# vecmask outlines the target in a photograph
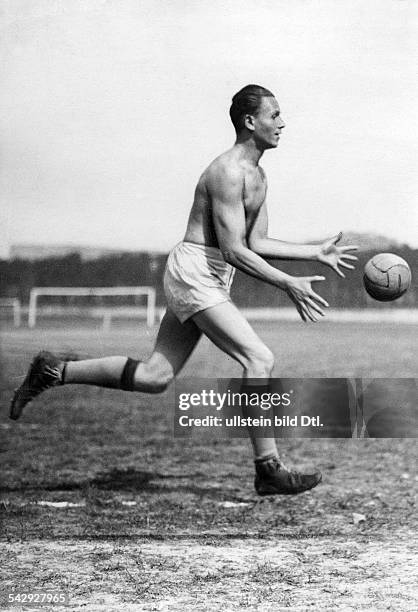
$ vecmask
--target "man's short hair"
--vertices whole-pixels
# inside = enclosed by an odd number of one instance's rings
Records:
[[[255,115],[259,109],[262,97],[274,97],[274,93],[263,87],[258,85],[250,84],[243,88],[232,97],[232,104],[229,111],[231,120],[238,134],[244,127],[245,114]]]

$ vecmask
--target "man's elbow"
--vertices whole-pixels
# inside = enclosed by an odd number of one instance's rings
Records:
[[[231,247],[223,248],[221,250],[223,258],[225,262],[235,267],[238,265],[242,258],[242,251],[248,247],[241,246],[241,245]]]
[[[249,238],[248,241],[248,248],[255,253],[259,254],[260,256],[263,252],[263,240],[259,238]]]

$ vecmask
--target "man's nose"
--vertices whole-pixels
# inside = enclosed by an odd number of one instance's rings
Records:
[[[280,118],[279,119],[279,128],[282,129],[286,126],[285,122]]]

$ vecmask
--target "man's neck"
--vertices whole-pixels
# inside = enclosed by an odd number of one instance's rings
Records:
[[[257,166],[260,159],[264,152],[264,150],[260,150],[252,139],[238,136],[234,145],[234,147],[238,152],[241,158],[242,159],[248,162],[253,166]]]

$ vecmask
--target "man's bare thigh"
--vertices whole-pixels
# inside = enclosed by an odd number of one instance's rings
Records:
[[[153,353],[147,363],[149,367],[156,366],[166,368],[171,370],[172,374],[176,375],[184,365],[199,340],[201,336],[201,332],[195,323],[191,319],[182,324],[168,308],[160,325]]]
[[[265,356],[270,351],[256,333],[244,316],[230,300],[199,312],[191,318],[199,328],[216,346],[235,359],[245,367],[249,358],[256,356]]]

